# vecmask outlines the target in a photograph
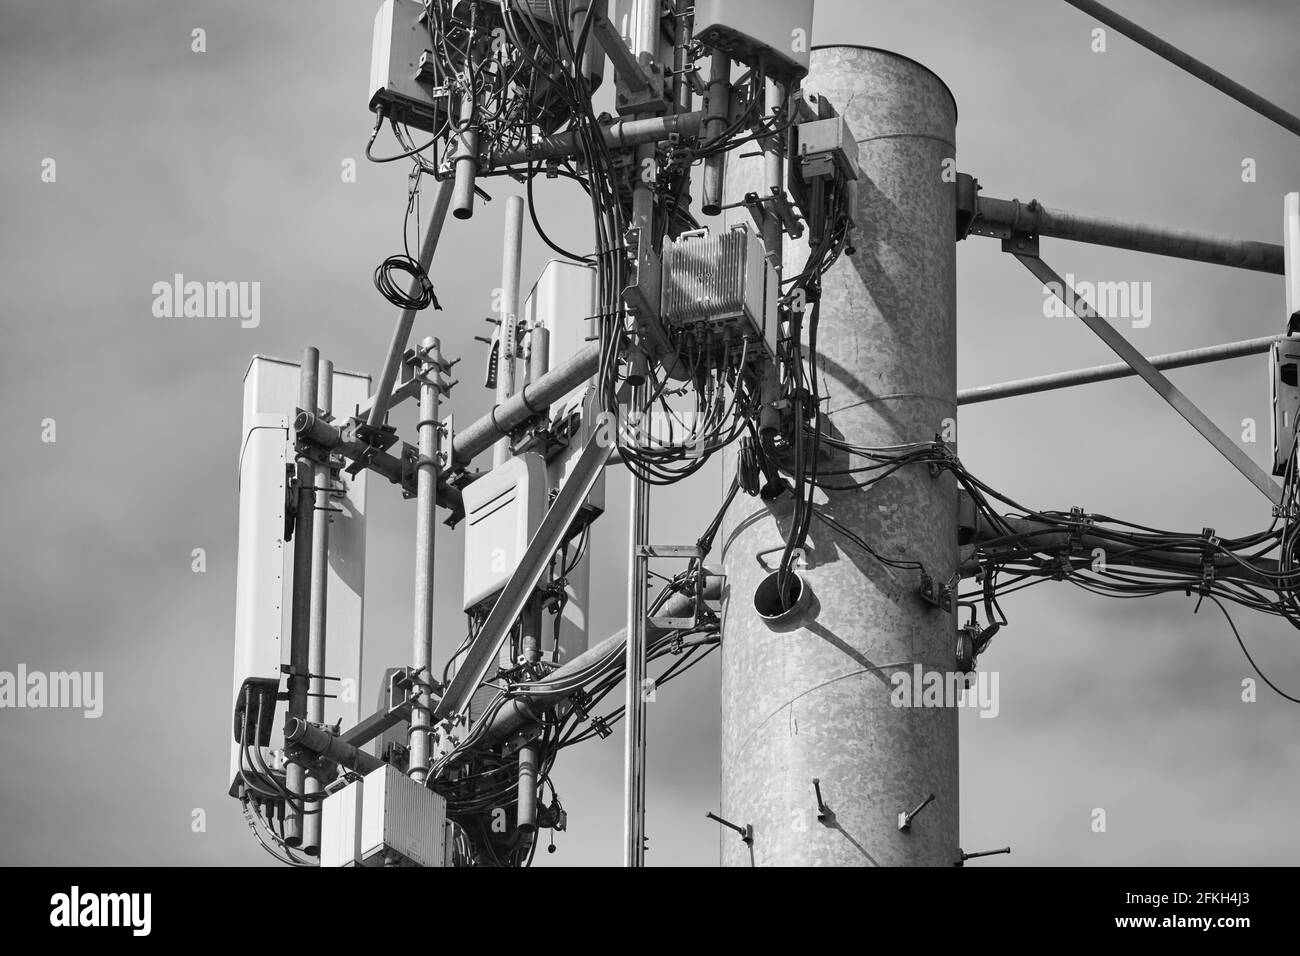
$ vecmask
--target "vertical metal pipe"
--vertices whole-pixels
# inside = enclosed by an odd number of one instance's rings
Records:
[[[752,849],[729,835],[720,842],[724,865],[950,865],[959,858],[957,712],[952,707],[894,707],[891,698],[895,674],[955,670],[955,616],[921,600],[919,573],[889,569],[814,518],[801,572],[813,595],[808,607],[780,626],[768,625],[753,607],[753,594],[766,573],[753,556],[782,544],[789,513],[743,496],[728,510],[721,536],[728,594],[722,644],[722,817],[754,826]],[[880,50],[833,46],[814,51],[806,88],[826,95],[843,114],[857,141],[866,188],[858,192],[853,257],[845,256],[824,276],[818,345],[826,421],[831,432],[856,445],[882,446],[932,440],[956,414],[954,188],[938,174],[954,154],[956,105],[942,81],[914,61]],[[816,506],[859,535],[879,553],[921,562],[936,583],[948,584],[957,566],[957,494],[950,477],[908,466],[866,491],[830,492]],[[738,198],[767,182],[765,163],[745,158],[728,171],[727,196]],[[937,797],[906,831],[897,828],[898,813],[912,809],[931,792]],[[787,276],[806,255],[806,243],[787,243]],[[817,777],[830,814],[819,820],[812,779]]]
[[[716,50],[712,53],[702,134],[702,138],[706,143],[714,139],[726,129],[730,108],[730,57],[724,52]],[[701,212],[707,216],[716,216],[721,212],[726,154],[720,152],[705,158],[703,177]]]
[[[329,492],[330,472],[328,460],[313,464],[312,560],[310,584],[309,645],[310,694],[307,706],[307,719],[316,723],[323,723],[325,710],[324,695],[325,691],[327,603],[328,561],[330,498]],[[317,391],[317,416],[328,416],[332,408],[333,361],[320,361]]]
[[[646,745],[643,685],[645,670],[645,558],[639,554],[640,547],[646,543],[648,520],[648,486],[633,475],[629,479],[629,544],[627,642],[626,653],[624,787],[625,795],[624,842],[624,866],[639,867],[644,865],[645,784],[644,779]],[[661,10],[659,0],[638,0],[632,51],[643,62],[649,57],[657,57]],[[653,188],[639,177],[633,189],[632,225],[644,236],[653,235],[655,209]],[[638,146],[636,153],[637,169],[657,156],[654,143]],[[649,393],[644,385],[634,390],[633,409],[644,412]]]
[[[307,702],[307,719],[317,725],[325,722],[325,695],[328,562],[330,501],[329,488],[331,471],[326,461],[313,463],[313,510],[312,515],[310,601],[308,639],[309,694]],[[321,792],[322,782],[317,774],[309,773],[305,782],[305,792],[309,799],[305,802],[303,850],[313,856],[319,854],[321,830],[321,805],[319,800],[310,799]],[[316,404],[319,416],[327,416],[332,408],[333,362],[324,359],[319,366]]]
[[[288,701],[287,718],[306,718],[308,706],[310,659],[310,633],[313,547],[313,511],[315,496],[312,487],[315,472],[313,462],[299,455],[296,468],[297,485],[294,541],[290,638],[290,669],[287,681]],[[314,415],[317,411],[319,356],[317,348],[309,347],[304,350],[300,371],[299,407]],[[305,764],[297,759],[290,759],[286,766],[286,789],[298,799],[305,791]],[[290,846],[302,845],[303,819],[300,807],[288,806],[286,810],[285,839]]]
[[[454,159],[454,192],[451,205],[453,217],[466,221],[473,216],[478,159],[478,131],[471,125],[466,125],[464,131],[459,134]],[[474,95],[467,90],[462,96],[460,107],[460,123],[471,124],[475,113]]]
[[[439,340],[427,336],[421,343],[421,382],[419,402],[416,522],[413,657],[417,685],[416,702],[412,709],[409,732],[409,775],[422,784],[428,775],[430,750],[429,730],[432,725],[431,672],[433,648],[434,580],[434,555],[437,483],[439,470],[437,461],[441,358]]]
[[[519,769],[518,782],[517,828],[523,834],[530,837],[537,831],[537,801],[538,749],[536,744],[531,743],[521,747],[518,753],[518,765]]]
[[[632,38],[632,51],[640,60],[643,53],[658,58],[661,14],[661,0],[636,0]]]
[[[688,62],[687,51],[693,42],[693,22],[690,17],[693,7],[693,0],[675,0],[673,6],[672,67],[673,71],[672,90],[673,111],[679,113],[690,112],[693,102],[693,88],[686,78]]]
[[[417,310],[407,309],[402,312],[394,331],[376,389],[375,396],[367,421],[370,426],[377,427],[382,424],[388,410],[393,389],[410,336]],[[430,270],[451,201],[454,184],[450,179],[438,183],[433,212],[420,249],[419,262],[426,273]],[[408,295],[415,296],[419,290],[419,283],[414,278],[408,290]]]
[[[518,766],[517,813],[516,824],[519,831],[529,837],[536,832],[538,767],[539,751],[537,745],[530,742],[520,748],[517,756]],[[543,609],[540,600],[535,596],[528,604],[521,618],[521,657],[530,664],[540,661],[541,653],[540,635]]]
[[[638,550],[647,543],[648,519],[648,484],[630,477],[628,597],[627,640],[625,648],[625,737],[624,770],[625,805],[624,834],[624,867],[644,866],[645,774],[646,747],[644,683],[646,672],[645,629],[646,601],[646,560]],[[643,398],[645,389],[638,389],[638,398]]]
[[[518,783],[517,826],[521,833],[531,836],[537,830],[537,785],[539,752],[536,744],[530,743],[520,748],[518,755]],[[522,657],[529,663],[535,663],[541,659],[541,635],[543,608],[540,600],[533,598],[522,617],[521,640]],[[541,325],[535,325],[529,332],[529,347],[527,381],[533,384],[549,371],[549,330]]]
[[[763,372],[760,385],[760,401],[759,428],[760,436],[766,441],[779,430],[780,414],[777,410],[781,388],[781,374],[774,365],[769,365]],[[774,137],[762,152],[762,189],[756,191],[763,197],[772,196],[774,190],[784,192],[784,143],[781,137]],[[767,260],[777,274],[777,289],[784,272],[784,235],[781,221],[770,204],[766,208],[761,230]],[[770,81],[765,88],[765,109],[770,116],[786,106],[786,88]]]
[[[549,372],[549,347],[550,333],[548,329],[540,325],[535,325],[529,332],[529,367],[527,379],[530,385],[538,381]],[[547,407],[539,407],[539,414],[543,416],[547,414]]]
[[[598,42],[593,38],[589,38],[583,54],[583,71],[593,93],[603,82],[605,55]],[[588,21],[589,9],[595,4],[599,13],[606,13],[607,5],[605,0],[573,0],[569,5],[571,39],[576,46],[584,26]]]
[[[503,246],[497,380],[496,405],[504,404],[516,391],[516,357],[518,341],[518,318],[520,306],[520,287],[524,202],[521,196],[507,196]],[[494,466],[498,466],[510,457],[510,442],[508,437],[504,437],[494,445]]]
[[[782,137],[774,136],[763,152],[764,174],[764,188],[759,195],[765,198],[784,190],[785,151]],[[783,267],[783,249],[784,235],[781,221],[772,205],[768,205],[763,222],[763,239],[769,261],[779,274]],[[766,112],[770,117],[784,110],[786,103],[786,90],[784,85],[770,81],[766,85]]]

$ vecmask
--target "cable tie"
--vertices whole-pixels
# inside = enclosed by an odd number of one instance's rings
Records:
[[[1091,516],[1087,515],[1081,507],[1076,506],[1071,508],[1069,524],[1069,533],[1068,542],[1071,553],[1082,544],[1082,540],[1087,531],[1092,529],[1094,520]]]
[[[1202,566],[1199,592],[1202,597],[1207,596],[1211,593],[1215,581],[1217,569],[1214,559],[1218,548],[1219,540],[1213,528],[1205,527],[1202,531]]]

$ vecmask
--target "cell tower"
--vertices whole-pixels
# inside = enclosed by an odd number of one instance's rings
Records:
[[[1284,245],[1201,236],[987,197],[956,164],[957,101],[938,76],[905,56],[861,46],[813,46],[813,0],[383,0],[374,21],[368,108],[375,115],[366,157],[410,164],[404,248],[374,269],[374,286],[400,313],[376,378],[342,371],[307,347],[299,364],[255,356],[244,383],[231,791],[265,849],[290,865],[523,866],[568,818],[556,788],[564,748],[624,729],[624,864],[645,863],[646,704],[668,681],[720,647],[722,658],[722,800],[717,812],[723,864],[954,865],[1001,850],[963,852],[958,831],[957,708],[951,695],[969,690],[992,638],[1008,625],[998,598],[1042,577],[1127,596],[1179,591],[1300,621],[1294,540],[1296,415],[1300,409],[1300,193],[1286,196]],[[1032,511],[987,485],[963,466],[954,437],[960,405],[1126,376],[1139,375],[1270,499],[1270,525],[1244,537],[1148,529],[1081,510]],[[1040,257],[1043,238],[1088,242],[1287,276],[1286,322],[1279,336],[1146,358]],[[1122,364],[959,392],[956,387],[956,247],[970,236],[993,237],[1120,357]],[[470,217],[497,176],[524,186],[507,199],[500,285],[485,384],[496,395],[492,413],[464,426],[451,414],[453,365],[436,337],[413,338],[418,314],[440,308],[432,275],[443,231]],[[360,681],[367,494],[376,476],[414,504],[414,607],[410,658],[388,669],[373,712],[342,691]],[[1258,468],[1161,370],[1269,352],[1275,412],[1273,473]],[[631,472],[626,628],[605,640],[589,633],[591,526],[605,514],[607,469]],[[716,515],[689,544],[651,539],[651,488],[689,479],[721,454],[728,488]],[[531,208],[533,193],[558,177],[578,183],[590,201],[592,246],[572,253],[551,241]],[[1300,121],[1098,4],[1069,2],[1296,133]],[[464,527],[463,620],[434,620],[434,540],[438,523]],[[556,256],[525,296],[520,263],[526,214]],[[388,414],[406,401],[418,408],[415,431],[401,436]],[[434,660],[434,631],[459,638],[450,659]]]

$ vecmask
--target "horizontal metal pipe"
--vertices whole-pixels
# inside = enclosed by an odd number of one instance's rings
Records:
[[[595,374],[599,363],[599,345],[594,343],[576,354],[536,381],[527,385],[507,401],[454,435],[453,444],[452,468],[466,467],[475,456],[491,447],[497,439],[508,434],[538,411],[550,405]]]
[[[612,149],[624,148],[666,140],[673,135],[693,137],[699,133],[704,114],[699,111],[644,119],[619,119],[601,127],[606,145]],[[529,147],[511,151],[495,157],[495,166],[512,165],[526,162],[562,158],[574,155],[579,151],[579,138],[576,132],[571,131],[544,137]]]
[[[1291,132],[1300,135],[1300,118],[1269,101],[1130,20],[1111,10],[1095,0],[1066,0],[1070,5],[1091,16],[1142,46]]]
[[[295,429],[300,436],[325,449],[339,454],[351,461],[364,460],[366,468],[401,486],[406,493],[413,496],[418,493],[413,468],[407,468],[401,458],[387,452],[374,450],[362,442],[346,439],[342,429],[309,413],[298,410],[295,420]],[[437,491],[437,504],[459,515],[464,507],[461,492],[440,476]]]
[[[290,717],[285,726],[285,740],[300,748],[325,758],[348,769],[364,775],[383,766],[382,760],[341,740],[336,736],[302,719]]]
[[[1122,362],[967,389],[958,391],[957,405],[968,405],[1005,398],[1037,393],[1134,376],[1136,372],[1129,366]],[[1273,344],[1287,336],[1268,336],[1221,345],[1177,352],[1152,357],[1147,360],[1156,368],[1161,370],[1186,367],[1266,353]]]
[[[409,699],[393,708],[385,707],[363,719],[351,728],[340,733],[339,738],[342,742],[358,747],[368,743],[392,727],[409,720],[412,709],[413,700]]]
[[[535,381],[526,385],[510,399],[455,434],[453,440],[452,469],[467,467],[478,454],[492,447],[495,442],[593,376],[599,365],[599,345],[592,343]],[[355,459],[367,450],[361,443],[344,443],[341,428],[301,412],[295,425],[300,434],[325,448]],[[388,453],[378,452],[367,455],[367,466],[395,483],[402,482],[402,465],[400,459]],[[456,496],[454,488],[440,483],[439,503],[445,507],[457,506],[452,501]]]
[[[972,234],[1005,238],[1010,230],[1044,237],[1057,238],[1279,275],[1285,274],[1283,245],[1205,235],[1184,231],[1079,214],[1044,206],[1035,200],[1028,203],[980,196],[977,200],[976,215],[971,227]]]
[[[352,460],[365,455],[368,468],[399,484],[403,484],[403,467],[400,459],[386,452],[369,451],[363,443],[346,441],[341,429],[309,412],[299,409],[293,424],[298,435],[330,451],[335,451]],[[407,482],[412,485],[408,490],[414,492],[413,482]]]

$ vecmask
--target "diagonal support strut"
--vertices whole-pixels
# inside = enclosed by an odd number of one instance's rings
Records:
[[[1275,505],[1281,504],[1283,490],[1248,455],[1225,434],[1188,398],[1063,279],[1037,255],[1016,254],[1016,258],[1044,285],[1049,289],[1109,347],[1210,443],[1225,458]]]
[[[525,550],[518,565],[501,592],[457,672],[434,710],[433,724],[463,711],[483,680],[496,655],[538,584],[553,555],[571,526],[614,450],[615,442],[602,428],[595,428],[572,471]]]

